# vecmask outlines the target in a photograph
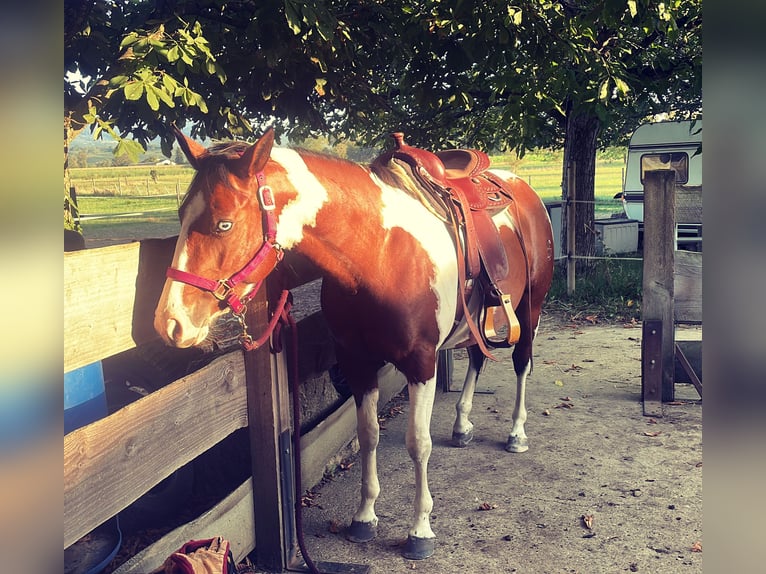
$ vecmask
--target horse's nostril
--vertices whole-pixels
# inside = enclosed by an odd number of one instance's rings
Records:
[[[174,319],[170,319],[167,323],[167,333],[170,339],[175,342],[180,342],[183,338],[183,330],[179,322]]]

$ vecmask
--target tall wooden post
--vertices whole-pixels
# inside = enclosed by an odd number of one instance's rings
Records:
[[[644,190],[644,224],[642,306],[642,317],[644,322],[653,321],[661,330],[661,341],[659,345],[659,356],[654,357],[655,365],[661,365],[661,389],[653,389],[650,377],[641,376],[644,399],[644,415],[661,416],[661,402],[674,401],[674,312],[673,308],[674,286],[675,214],[674,196],[675,174],[672,170],[656,170],[645,173]],[[644,337],[642,353],[651,353],[653,348]]]
[[[567,263],[567,294],[570,295],[574,293],[576,286],[576,184],[576,162],[570,162],[567,167]]]
[[[272,355],[267,342],[262,348],[245,353],[249,431],[251,451],[257,563],[258,567],[273,572],[283,572],[293,560],[295,553],[294,497],[289,390],[286,362],[283,353]],[[268,301],[262,288],[259,294],[249,305],[246,319],[250,332],[256,336],[263,332],[269,320]]]

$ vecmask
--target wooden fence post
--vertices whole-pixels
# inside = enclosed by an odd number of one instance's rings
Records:
[[[262,348],[245,353],[245,367],[248,402],[248,423],[251,449],[257,566],[268,571],[279,572],[286,570],[295,552],[294,498],[290,409],[287,369],[283,352],[277,355],[271,354],[268,342]],[[268,322],[269,316],[267,298],[263,289],[249,305],[246,319],[250,332],[256,336],[263,332]]]
[[[660,357],[654,359],[662,365],[661,402],[674,401],[674,312],[673,308],[674,286],[675,214],[674,198],[675,172],[671,170],[656,170],[645,173],[644,190],[644,224],[642,306],[642,321],[661,321],[661,342]],[[646,401],[648,389],[644,389],[644,415],[661,416],[660,397],[655,396],[650,400],[648,406]],[[642,376],[642,387],[646,384]]]

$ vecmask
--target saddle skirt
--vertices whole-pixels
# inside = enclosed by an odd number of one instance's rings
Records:
[[[416,189],[411,190],[426,207],[445,222],[451,223],[457,248],[461,279],[461,296],[465,318],[484,353],[494,359],[486,347],[510,346],[520,339],[520,326],[509,294],[504,292],[503,286],[509,276],[509,266],[505,250],[498,230],[492,219],[493,215],[509,207],[513,201],[511,189],[489,171],[490,159],[486,153],[472,149],[453,149],[435,153],[405,144],[402,132],[392,134],[396,147],[380,156],[371,165],[372,171],[381,172],[379,168],[393,162],[403,168],[418,185]],[[467,301],[476,280],[484,292],[483,329],[480,334],[474,328],[467,310]],[[501,310],[508,324],[508,332],[505,338],[499,337],[495,331],[493,318],[495,309]],[[516,229],[519,240],[523,246],[520,230]]]

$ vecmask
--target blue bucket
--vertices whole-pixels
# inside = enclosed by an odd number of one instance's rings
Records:
[[[100,361],[74,370],[64,375],[64,434],[68,433],[102,418],[108,414],[102,365]]]
[[[100,361],[64,374],[64,434],[96,421],[108,415],[103,372],[102,365]],[[73,544],[65,550],[64,569],[65,574],[99,574],[111,562],[121,546],[122,536],[119,526],[118,516],[114,516],[89,533],[85,538]]]

